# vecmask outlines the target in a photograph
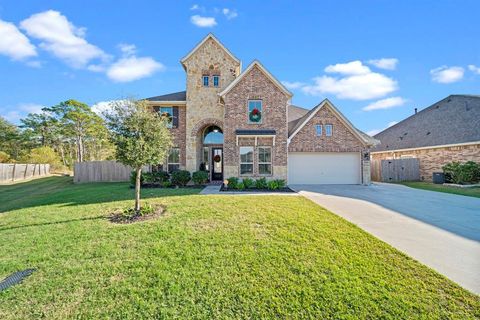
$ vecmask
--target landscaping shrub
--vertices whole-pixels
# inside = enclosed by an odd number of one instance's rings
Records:
[[[164,188],[168,188],[172,187],[172,183],[169,181],[165,181],[162,183],[162,187]]]
[[[245,188],[245,186],[243,182],[240,182],[236,185],[236,189],[239,190],[244,190]]]
[[[242,181],[245,188],[248,189],[255,187],[255,181],[253,179],[249,178],[244,178]]]
[[[180,186],[186,186],[187,184],[191,179],[191,175],[189,171],[185,170],[176,170],[178,171],[174,171],[171,175],[171,181],[173,185]]]
[[[237,186],[239,182],[239,179],[236,177],[231,177],[227,179],[228,183],[228,188],[235,189]]]
[[[197,171],[192,174],[192,178],[193,182],[197,185],[205,184],[208,180],[208,173],[205,171]]]
[[[279,189],[279,185],[278,180],[270,180],[272,181],[268,181],[267,184],[269,190],[275,190]]]
[[[164,182],[169,180],[170,176],[167,172],[163,171],[152,172],[153,181],[154,183],[161,184]]]
[[[280,189],[285,188],[286,184],[286,181],[282,179],[278,179],[276,180],[275,180],[278,185],[279,190]]]
[[[452,182],[458,184],[463,184],[474,183],[480,181],[480,164],[476,163],[472,161],[465,162],[467,163],[453,162],[449,163],[442,167],[447,182]]]
[[[266,178],[263,177],[261,178],[257,180],[256,179],[256,183],[255,185],[257,189],[267,189],[268,187],[268,186]]]
[[[141,177],[141,183],[142,185],[147,184],[154,184],[154,175],[152,173],[148,172],[142,172]]]

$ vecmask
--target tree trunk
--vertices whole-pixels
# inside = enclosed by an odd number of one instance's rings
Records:
[[[141,173],[142,169],[141,167],[136,169],[136,174],[135,193],[135,208],[134,208],[137,213],[140,211],[140,197],[141,179]]]
[[[77,141],[78,155],[78,162],[83,162],[83,141],[81,137],[77,137]]]

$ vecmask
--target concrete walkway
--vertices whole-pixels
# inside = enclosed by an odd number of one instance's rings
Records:
[[[456,282],[465,288],[480,295],[480,199],[475,198],[410,188],[401,185],[381,184],[376,184],[368,187],[353,185],[294,185],[290,187],[313,201],[353,223],[373,235]]]

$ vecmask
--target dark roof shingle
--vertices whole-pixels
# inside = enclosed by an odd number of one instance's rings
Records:
[[[480,141],[480,96],[470,95],[451,95],[446,98],[424,109],[393,126],[375,135],[374,137],[382,142],[372,151],[382,151],[415,148],[463,143],[476,141]]]
[[[163,95],[147,98],[144,100],[153,101],[186,101],[186,91],[181,91],[179,92],[171,93]]]

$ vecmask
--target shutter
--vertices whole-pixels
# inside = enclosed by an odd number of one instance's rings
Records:
[[[173,106],[175,107],[172,108],[173,112],[173,122],[172,124],[173,128],[178,128],[179,122],[179,114],[178,107]]]

